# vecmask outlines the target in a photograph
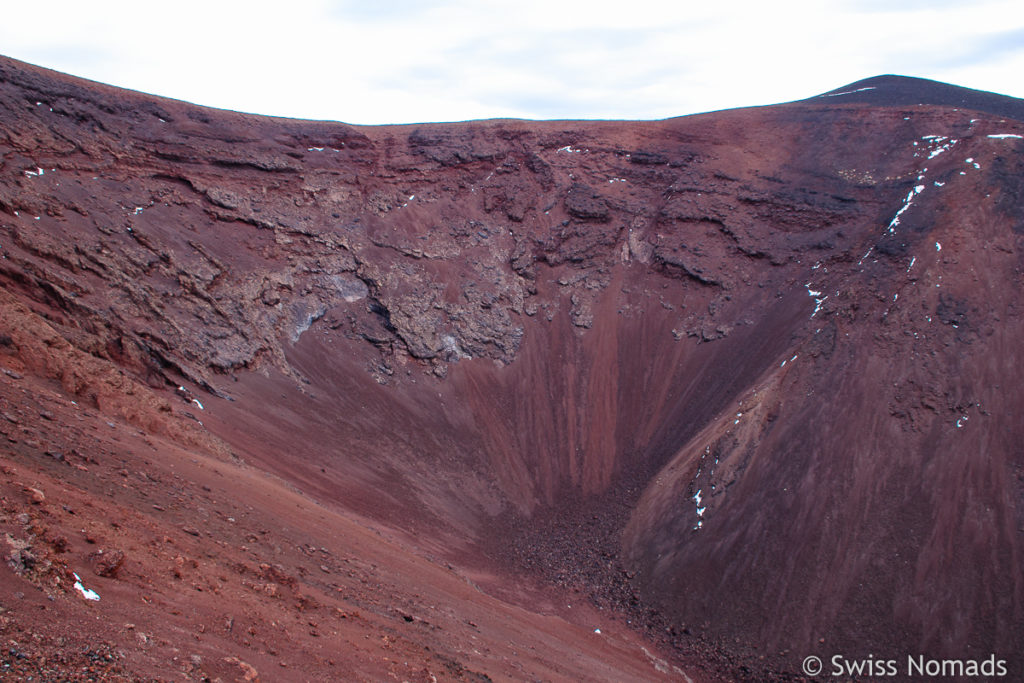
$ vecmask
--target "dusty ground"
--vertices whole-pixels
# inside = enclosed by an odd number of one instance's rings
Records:
[[[0,600],[3,649],[0,666],[11,680],[140,680],[600,680],[685,680],[687,676],[652,645],[642,639],[615,613],[593,607],[579,592],[558,593],[481,571],[471,572],[425,556],[393,533],[341,509],[316,503],[288,484],[240,462],[180,446],[72,402],[58,385],[6,369],[0,380],[4,446],[0,525],[5,541]],[[86,600],[75,587],[74,573],[100,600]],[[697,666],[686,672],[692,680],[715,680]],[[492,598],[481,587],[500,583],[504,599]]]

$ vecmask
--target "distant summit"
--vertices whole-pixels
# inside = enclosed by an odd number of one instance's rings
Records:
[[[889,106],[928,105],[957,107],[985,112],[1024,121],[1024,100],[990,92],[962,87],[928,79],[895,75],[880,75],[853,83],[802,101],[811,102],[820,99],[829,99],[835,102],[863,103],[878,106]]]

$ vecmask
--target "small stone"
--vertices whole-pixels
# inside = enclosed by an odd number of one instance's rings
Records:
[[[42,504],[45,500],[45,496],[43,492],[39,489],[30,487],[28,490],[33,504]]]
[[[193,527],[189,526],[186,526],[181,529],[185,533],[194,536],[200,536],[200,531]]]
[[[120,550],[100,549],[90,554],[88,558],[95,574],[101,577],[115,578],[122,567],[126,558],[125,553]]]

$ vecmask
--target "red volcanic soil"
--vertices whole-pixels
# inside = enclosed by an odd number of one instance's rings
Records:
[[[1020,100],[914,79],[880,76],[801,102],[653,122],[484,122],[372,127],[266,118],[213,110],[115,89],[0,58],[0,674],[19,680],[800,680],[804,656],[847,661],[905,659],[1003,661],[1010,679],[1024,678],[1024,395],[1020,345],[1024,228],[1024,117]]]

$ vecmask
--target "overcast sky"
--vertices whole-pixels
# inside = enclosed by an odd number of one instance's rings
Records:
[[[805,98],[869,76],[891,73],[929,78],[1024,98],[1024,7],[1019,0],[818,0],[770,2],[603,0],[439,0],[290,0],[286,2],[187,0],[166,3],[45,0],[5,4],[0,25],[0,54],[102,82],[210,106],[264,114],[368,124],[460,120],[497,117],[649,119]]]

